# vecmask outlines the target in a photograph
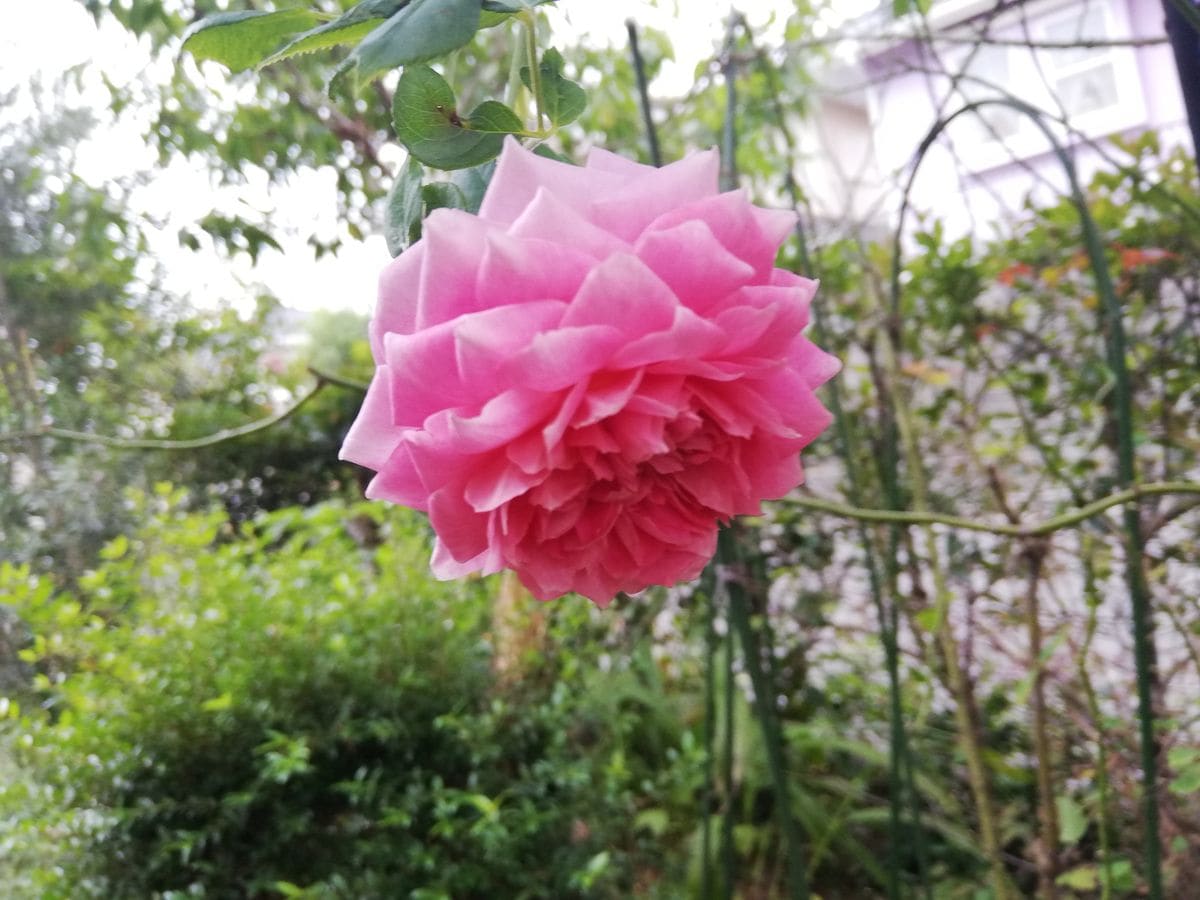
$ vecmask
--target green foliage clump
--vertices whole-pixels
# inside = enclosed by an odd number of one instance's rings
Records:
[[[428,534],[415,516],[370,505],[288,508],[233,529],[223,514],[184,514],[181,495],[164,488],[147,502],[148,525],[133,539],[119,538],[104,549],[102,564],[82,579],[78,596],[53,593],[49,582],[6,564],[0,585],[33,635],[22,659],[36,673],[23,697],[6,700],[0,760],[10,777],[0,795],[0,882],[7,897],[519,897],[628,896],[639,867],[661,872],[669,862],[643,845],[647,828],[636,824],[634,789],[653,796],[658,782],[687,802],[695,782],[666,762],[680,758],[681,728],[649,677],[630,668],[605,691],[591,660],[558,648],[553,667],[538,656],[527,677],[494,679],[488,620],[491,582],[440,585],[427,576]],[[586,611],[563,607],[575,637],[587,629]],[[658,813],[654,833],[670,832],[667,812]]]

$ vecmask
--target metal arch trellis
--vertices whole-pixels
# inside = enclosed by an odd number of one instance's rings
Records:
[[[1158,769],[1153,689],[1156,679],[1156,660],[1149,592],[1143,568],[1143,542],[1137,502],[1132,388],[1126,358],[1126,343],[1121,308],[1113,285],[1100,235],[1090,211],[1071,158],[1038,109],[1012,96],[974,102],[939,120],[923,140],[910,167],[894,237],[890,289],[890,317],[885,331],[893,353],[901,352],[901,246],[905,219],[910,207],[911,190],[919,167],[930,147],[954,120],[987,107],[1007,107],[1031,119],[1048,141],[1068,180],[1071,200],[1080,218],[1085,249],[1100,302],[1107,362],[1113,376],[1116,418],[1117,485],[1123,490],[1135,492],[1132,501],[1122,507],[1126,549],[1125,567],[1132,612],[1143,784],[1142,795],[1144,850],[1146,857],[1146,876],[1151,900],[1161,900],[1163,891],[1157,793]],[[902,436],[908,474],[915,486],[917,512],[927,512],[923,470],[911,434]],[[896,472],[898,460],[892,452],[886,462]]]
[[[1139,517],[1139,499],[1154,494],[1200,494],[1200,485],[1188,482],[1138,484],[1133,449],[1133,404],[1121,310],[1109,272],[1104,248],[1071,158],[1038,109],[1012,96],[970,103],[936,122],[913,157],[894,236],[890,290],[890,315],[884,333],[887,354],[893,363],[901,351],[902,239],[914,179],[930,147],[953,121],[988,106],[1004,106],[1030,118],[1049,142],[1068,180],[1071,201],[1080,219],[1086,252],[1100,303],[1107,362],[1115,383],[1117,492],[1034,526],[996,526],[929,512],[923,472],[911,430],[905,427],[903,400],[895,399],[899,419],[886,417],[880,473],[888,509],[862,509],[861,492],[851,465],[849,491],[852,507],[806,497],[800,504],[857,520],[865,552],[870,586],[879,613],[881,634],[888,666],[892,726],[889,813],[893,859],[888,871],[888,897],[901,896],[895,855],[902,826],[902,791],[907,794],[916,836],[921,832],[919,807],[912,784],[912,764],[899,703],[898,653],[896,644],[898,597],[896,561],[902,526],[936,523],[1023,538],[1040,537],[1073,526],[1115,505],[1122,505],[1125,542],[1125,571],[1132,611],[1142,771],[1142,819],[1147,887],[1151,900],[1162,900],[1163,891],[1157,793],[1158,771],[1153,695],[1156,663],[1149,591],[1142,566],[1143,542]],[[727,109],[722,143],[728,189],[736,177],[736,62],[732,48],[736,28],[751,32],[743,17],[731,15],[722,67],[726,89]],[[988,833],[995,818],[980,809],[984,848],[991,864],[993,889],[999,898],[1011,897],[1011,886],[1001,858],[997,835]],[[760,708],[763,730],[775,775],[784,770],[784,749],[775,711],[767,704]],[[836,382],[828,388],[841,454],[850,461],[854,444]],[[889,522],[893,552],[885,555],[885,578],[881,578],[865,522]],[[777,791],[788,862],[800,859],[799,838],[793,832],[787,783]],[[903,447],[910,480],[914,481],[914,509],[906,508],[900,494],[900,462],[896,447]],[[752,677],[759,673],[754,644],[748,624],[742,647]],[[991,803],[982,772],[971,772],[976,804]],[[719,570],[736,559],[736,544],[726,539],[717,559]],[[792,896],[807,897],[807,885],[800,865],[800,875],[791,874]],[[776,91],[772,93],[789,154],[794,150]],[[929,890],[923,848],[917,840],[918,866],[926,896]],[[790,160],[785,184],[795,206],[799,206]],[[770,81],[775,74],[764,54],[757,50],[755,56]],[[946,659],[953,680],[957,652],[951,638]],[[647,125],[653,135],[649,101],[643,86],[642,98]],[[802,260],[809,259],[802,228],[797,224]],[[939,608],[949,599],[944,585],[938,585]],[[817,331],[822,331],[819,306],[813,314]],[[882,580],[893,594],[885,603]],[[941,631],[949,636],[943,608]],[[734,594],[729,594],[729,611],[734,612]],[[965,738],[971,726],[959,729]],[[969,767],[973,753],[966,747]]]

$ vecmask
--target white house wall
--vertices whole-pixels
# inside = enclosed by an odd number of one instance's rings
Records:
[[[968,79],[953,87],[950,76],[960,73],[971,46],[964,44],[921,45],[909,42],[863,60],[867,121],[855,120],[836,107],[827,108],[819,130],[836,136],[827,143],[837,155],[838,167],[874,174],[835,185],[814,171],[805,184],[820,181],[821,207],[860,218],[874,210],[879,223],[893,222],[901,201],[900,187],[914,151],[939,116],[994,93]],[[928,154],[912,193],[914,208],[939,216],[951,235],[986,231],[997,219],[1018,210],[1029,195],[1046,200],[1066,188],[1060,165],[1051,155],[1049,143],[1032,123],[1022,121],[1001,140],[987,137],[987,127],[965,117],[951,125],[942,139]],[[1189,138],[1171,47],[1161,44],[1144,47],[1120,47],[1093,58],[1069,57],[1088,71],[1111,66],[1115,78],[1098,79],[1117,86],[1116,101],[1095,111],[1070,117],[1075,135],[1057,127],[1060,139],[1072,146],[1080,173],[1086,180],[1114,154],[1109,138],[1155,130],[1167,145],[1186,145]],[[1156,38],[1164,35],[1160,0],[1045,0],[1027,3],[993,22],[989,33],[995,38],[1047,40],[1046,30],[1082,20],[1089,10],[1108,24],[1108,37]],[[996,51],[999,61],[983,71],[996,81],[1002,76],[1009,92],[1051,113],[1061,112],[1049,85],[1069,84],[1072,73],[1060,50],[1031,51],[1014,46]],[[1008,112],[998,108],[990,113],[1003,131],[1014,128]],[[853,147],[873,149],[875,167],[855,157]],[[856,126],[870,132],[854,136]],[[1099,142],[1101,150],[1088,146],[1088,141]]]

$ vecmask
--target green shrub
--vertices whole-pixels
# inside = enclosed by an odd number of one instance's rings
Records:
[[[145,515],[150,524],[134,539],[119,538],[103,551],[104,563],[82,581],[79,597],[52,596],[46,584],[11,566],[0,573],[0,588],[35,635],[23,656],[37,673],[18,714],[11,701],[0,753],[7,778],[0,799],[0,886],[8,897],[338,897],[375,898],[628,896],[648,869],[661,884],[678,883],[667,851],[644,844],[650,837],[634,820],[660,779],[681,803],[689,802],[693,756],[678,754],[683,731],[649,675],[630,667],[608,691],[583,653],[598,653],[599,643],[532,663],[531,676],[504,688],[493,683],[488,632],[489,582],[436,583],[427,575],[428,535],[418,517],[372,505],[329,504],[277,511],[233,531],[224,516],[177,513],[179,498],[162,489]],[[556,606],[577,637],[589,630],[586,606]],[[659,706],[618,715],[620,685],[638,703]]]

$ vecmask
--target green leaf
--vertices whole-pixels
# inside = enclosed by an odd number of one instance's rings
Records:
[[[666,810],[658,808],[644,809],[636,815],[634,822],[635,830],[645,830],[655,837],[660,837],[666,832],[669,826],[669,816]]]
[[[409,0],[367,0],[358,4],[337,18],[301,34],[262,62],[260,66],[270,65],[298,54],[313,52],[349,43],[357,44],[380,24],[379,20],[389,18],[409,3]]]
[[[1177,776],[1170,782],[1169,789],[1172,793],[1179,795],[1187,795],[1200,790],[1200,764],[1194,764],[1178,772]]]
[[[490,161],[479,166],[458,170],[452,175],[451,182],[457,186],[463,195],[465,202],[463,208],[472,213],[477,213],[480,208],[485,193],[495,171],[495,161]]]
[[[248,11],[222,13],[206,17],[192,25],[185,33],[181,49],[189,52],[198,60],[214,60],[235,71],[251,68],[265,58],[288,36],[312,27],[321,20],[320,14],[304,9],[289,9],[272,12]]]
[[[528,9],[532,9],[540,5],[556,2],[556,0],[483,0],[482,7],[485,10],[500,13],[513,13]]]
[[[393,257],[397,256],[419,239],[421,233],[422,207],[421,184],[424,172],[416,158],[411,157],[393,184],[386,201],[386,216],[384,235],[389,251]]]
[[[232,708],[233,704],[233,700],[232,696],[229,692],[225,692],[220,695],[202,702],[201,707],[202,711],[212,712],[223,711]]]
[[[505,123],[505,116],[498,112],[493,100],[483,104],[469,117],[462,119],[454,108],[456,100],[452,89],[438,73],[426,66],[409,66],[402,74],[394,94],[393,117],[397,137],[418,161],[438,169],[449,170],[477,166],[494,158],[501,150],[504,132],[495,130]],[[520,124],[514,113],[506,124],[519,130]],[[480,131],[474,129],[476,115],[488,130]]]
[[[511,17],[513,13],[505,12],[497,12],[487,11],[486,8],[481,13],[479,28],[481,30],[491,28],[508,21]]]
[[[467,200],[461,189],[455,184],[444,182],[434,182],[425,185],[420,189],[426,216],[435,209],[445,208],[458,209],[467,209]]]
[[[1088,819],[1082,807],[1072,798],[1065,796],[1056,797],[1056,802],[1059,824],[1059,840],[1065,845],[1072,845],[1078,842],[1088,828]]]
[[[1168,764],[1171,769],[1177,770],[1200,763],[1200,748],[1185,746],[1178,746],[1170,749],[1167,756],[1168,760]]]
[[[127,553],[130,545],[128,538],[124,535],[119,535],[102,548],[98,554],[100,559],[107,561],[119,559]]]
[[[539,86],[540,102],[542,110],[554,125],[564,125],[576,119],[585,109],[587,102],[587,94],[580,85],[565,78],[562,73],[564,64],[561,54],[553,48],[549,48],[543,53],[539,66],[540,82]],[[529,66],[521,68],[521,78],[526,87],[532,90]]]
[[[472,111],[469,117],[469,127],[474,131],[498,134],[510,134],[519,133],[525,129],[521,120],[510,108],[497,101],[484,101]]]
[[[1095,865],[1083,865],[1064,873],[1057,878],[1055,883],[1059,886],[1081,891],[1095,891],[1099,886],[1100,879]]]
[[[932,0],[893,0],[892,8],[894,17],[900,17],[911,11],[917,11],[923,14],[928,12],[932,4]]]
[[[939,611],[936,607],[931,606],[924,609],[915,614],[914,619],[923,629],[932,633],[941,627],[942,617]]]
[[[545,144],[539,144],[533,149],[533,153],[544,158],[570,165],[575,165],[574,161]]]
[[[353,51],[334,75],[334,79],[349,70],[354,70],[359,80],[366,80],[397,67],[423,62],[448,53],[468,43],[480,26],[480,0],[411,0],[384,23],[375,28]]]

